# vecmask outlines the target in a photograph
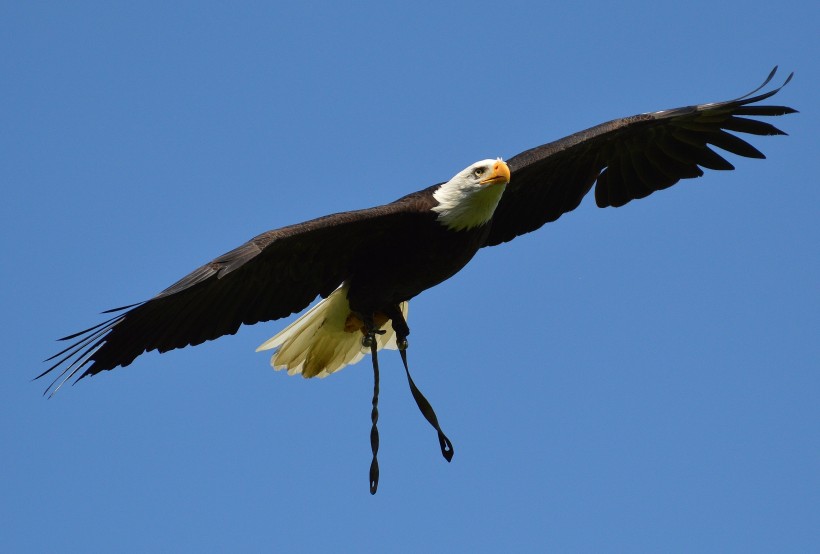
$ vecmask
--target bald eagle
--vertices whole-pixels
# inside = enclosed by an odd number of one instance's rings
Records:
[[[739,99],[659,111],[613,120],[513,156],[506,161],[488,158],[470,165],[445,182],[417,191],[386,205],[335,214],[266,232],[205,264],[149,300],[113,310],[111,319],[59,340],[72,341],[67,348],[47,360],[54,363],[37,377],[58,373],[45,392],[55,393],[71,377],[79,379],[131,363],[143,353],[154,350],[164,352],[236,333],[240,326],[282,318],[305,309],[317,296],[324,299],[275,336],[261,345],[258,350],[274,349],[270,365],[307,378],[324,377],[362,358],[370,350],[377,371],[376,352],[382,348],[399,349],[406,364],[408,302],[420,293],[455,275],[483,247],[495,246],[535,230],[576,208],[593,186],[598,207],[618,207],[674,185],[678,180],[703,176],[703,169],[730,170],[735,168],[710,145],[742,157],[765,158],[759,150],[730,132],[758,135],[786,134],[753,116],[776,116],[796,112],[788,107],[757,104],[782,90],[792,75],[778,88],[755,96],[775,76],[776,66],[762,85]],[[411,381],[411,388],[420,407],[429,408]],[[442,435],[431,409],[424,413]],[[442,453],[452,455],[452,446],[442,441]]]

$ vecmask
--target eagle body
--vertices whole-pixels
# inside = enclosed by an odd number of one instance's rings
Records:
[[[395,332],[396,320],[406,321],[408,302],[422,292],[446,280],[464,267],[477,252],[488,235],[489,227],[486,223],[472,228],[453,231],[438,221],[432,209],[438,204],[430,194],[425,200],[415,199],[415,210],[405,212],[390,233],[377,233],[364,239],[362,245],[353,247],[359,254],[353,259],[343,283],[310,311],[259,347],[256,351],[276,349],[270,364],[276,369],[286,369],[290,375],[300,374],[304,377],[324,377],[360,360],[365,354],[361,338],[366,331],[365,317],[372,316],[376,328],[384,333],[376,338],[378,348],[397,348]]]
[[[488,235],[489,227],[487,223],[465,229],[453,230],[437,220],[437,215],[432,209],[439,204],[433,197],[432,191],[425,191],[425,198],[414,201],[414,211],[408,211],[400,225],[389,233],[380,234],[367,240],[350,269],[348,297],[352,310],[364,314],[383,311],[401,302],[407,301],[456,274],[474,257]]]
[[[778,88],[757,94],[775,76],[776,67],[760,87],[738,99],[651,112],[610,121],[525,151],[504,161],[489,159],[474,163],[446,182],[415,192],[382,206],[335,214],[268,231],[198,268],[151,299],[111,311],[110,320],[64,338],[70,345],[51,358],[52,364],[39,377],[56,370],[57,376],[47,390],[53,394],[67,379],[78,379],[132,363],[142,352],[180,348],[235,333],[241,325],[279,319],[305,310],[317,297],[323,300],[258,349],[275,349],[272,366],[309,377],[327,375],[362,357],[362,333],[368,325],[380,329],[378,348],[396,347],[395,331],[407,335],[407,301],[454,275],[482,248],[498,245],[533,231],[575,209],[592,189],[598,207],[618,207],[686,180],[704,176],[704,170],[731,170],[735,167],[713,148],[746,158],[766,157],[737,134],[760,136],[786,134],[761,118],[796,112],[787,106],[759,104],[782,90],[792,75]]]
[[[352,242],[346,246],[352,254],[349,263],[343,270],[344,281],[336,290],[307,314],[261,345],[257,350],[278,349],[271,359],[272,367],[308,377],[326,376],[363,358],[361,336],[368,333],[368,324],[382,333],[376,338],[377,348],[398,348],[396,333],[404,342],[409,332],[406,322],[408,300],[449,278],[466,265],[484,243],[489,233],[489,222],[510,177],[508,165],[500,160],[484,160],[471,165],[449,181],[401,198],[386,207],[396,215],[384,218],[383,225],[375,227],[357,243]]]

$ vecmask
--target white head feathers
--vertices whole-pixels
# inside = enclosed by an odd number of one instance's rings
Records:
[[[450,229],[455,230],[470,229],[487,223],[492,217],[510,178],[510,171],[506,163],[499,158],[495,160],[488,159],[476,162],[457,174],[449,181],[441,185],[433,194],[438,203],[432,210],[438,213],[438,221]]]

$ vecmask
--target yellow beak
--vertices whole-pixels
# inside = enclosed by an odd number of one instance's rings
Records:
[[[494,165],[492,173],[487,177],[479,182],[483,185],[498,184],[505,184],[509,183],[511,175],[507,164],[499,159]]]

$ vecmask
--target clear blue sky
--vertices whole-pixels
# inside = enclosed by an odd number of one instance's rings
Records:
[[[820,545],[820,223],[817,169],[820,11],[814,2],[745,2],[385,3],[7,2],[0,8],[0,87],[4,361],[0,379],[0,552],[303,551],[809,552]],[[380,204],[449,177],[477,159],[504,157],[618,116],[736,97],[756,86],[776,63],[797,77],[775,100],[802,111],[775,121],[790,137],[752,137],[768,160],[732,159],[737,172],[711,173],[620,209],[598,210],[590,200],[559,221],[507,245],[481,252],[465,271],[411,303],[411,366],[457,450],[452,464],[442,461],[434,433],[418,413],[394,351],[382,356],[380,491],[368,494],[371,368],[362,362],[320,382],[275,373],[253,348],[282,328],[284,321],[261,324],[204,346],[142,357],[134,364],[66,388],[50,401],[39,396],[47,382],[30,382],[59,346],[53,339],[92,325],[102,310],[148,298],[189,271],[262,231],[337,211]]]

